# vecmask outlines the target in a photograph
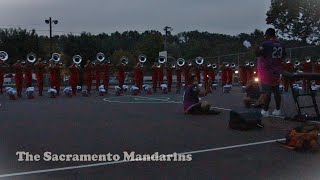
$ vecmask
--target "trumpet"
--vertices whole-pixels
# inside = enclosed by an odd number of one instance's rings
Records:
[[[79,65],[82,61],[82,57],[79,55],[74,55],[76,56],[72,56],[74,57],[72,58],[74,63],[77,65]]]
[[[34,63],[36,60],[36,55],[33,53],[29,53],[27,56],[27,61],[31,63]]]
[[[250,62],[250,66],[253,67],[256,65],[252,62]]]
[[[190,62],[189,61],[188,66],[192,66],[192,62]]]
[[[224,63],[226,67],[229,67],[231,65],[228,63]]]
[[[207,63],[207,67],[212,67],[212,64],[211,63]]]
[[[300,61],[296,61],[295,64],[295,66],[299,66],[300,65]]]
[[[0,51],[0,59],[1,61],[5,61],[8,60],[8,54],[4,51]]]
[[[248,62],[246,62],[245,66],[250,66],[250,63]]]
[[[176,68],[176,64],[175,66],[174,62],[171,66],[171,68]]]
[[[195,59],[195,63],[200,66],[201,65],[204,63],[204,59],[202,57],[198,57]]]
[[[236,67],[235,63],[231,63],[231,67],[234,68]]]
[[[127,57],[123,56],[120,60],[123,65],[127,65],[128,63],[129,62]]]
[[[185,65],[185,60],[182,58],[178,58],[177,63],[178,66],[181,67]]]

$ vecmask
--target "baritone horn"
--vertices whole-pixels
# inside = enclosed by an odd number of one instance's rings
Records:
[[[77,65],[79,65],[82,61],[82,57],[79,55],[74,55],[76,56],[72,56],[74,57],[72,58],[74,63]]]
[[[34,63],[36,60],[36,55],[33,53],[29,53],[27,56],[27,61],[31,63]]]
[[[4,51],[0,51],[0,59],[1,61],[5,61],[8,60],[8,54]]]
[[[180,68],[181,67],[185,65],[185,59],[182,58],[178,58],[177,60],[177,64]]]

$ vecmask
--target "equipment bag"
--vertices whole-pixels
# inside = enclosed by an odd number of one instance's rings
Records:
[[[248,130],[260,128],[263,128],[263,124],[262,126],[261,121],[262,116],[259,110],[255,109],[242,108],[240,109],[232,110],[230,113],[229,128],[237,130]]]
[[[319,127],[314,125],[303,125],[305,126],[300,126],[293,129],[289,131],[289,132],[286,136],[286,141],[283,145],[288,148],[299,151],[318,151],[319,149],[318,135],[319,133]]]

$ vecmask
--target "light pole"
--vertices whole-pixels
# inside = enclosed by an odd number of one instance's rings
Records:
[[[58,20],[52,20],[51,16],[50,18],[44,21],[46,22],[44,23],[49,24],[50,34],[50,54],[52,54],[52,21],[54,24],[58,24]]]

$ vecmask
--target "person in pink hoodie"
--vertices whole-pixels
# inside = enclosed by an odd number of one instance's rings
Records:
[[[278,116],[281,114],[280,108],[281,104],[281,95],[279,91],[280,79],[280,75],[282,72],[282,63],[286,55],[285,48],[276,37],[276,31],[272,28],[268,28],[265,33],[265,41],[260,45],[256,51],[257,58],[257,66],[258,76],[260,83],[260,87],[261,91],[265,96],[265,102],[262,110],[261,111],[262,116],[269,116],[269,106],[271,99],[271,95],[273,92],[276,104],[276,108],[271,115]]]

